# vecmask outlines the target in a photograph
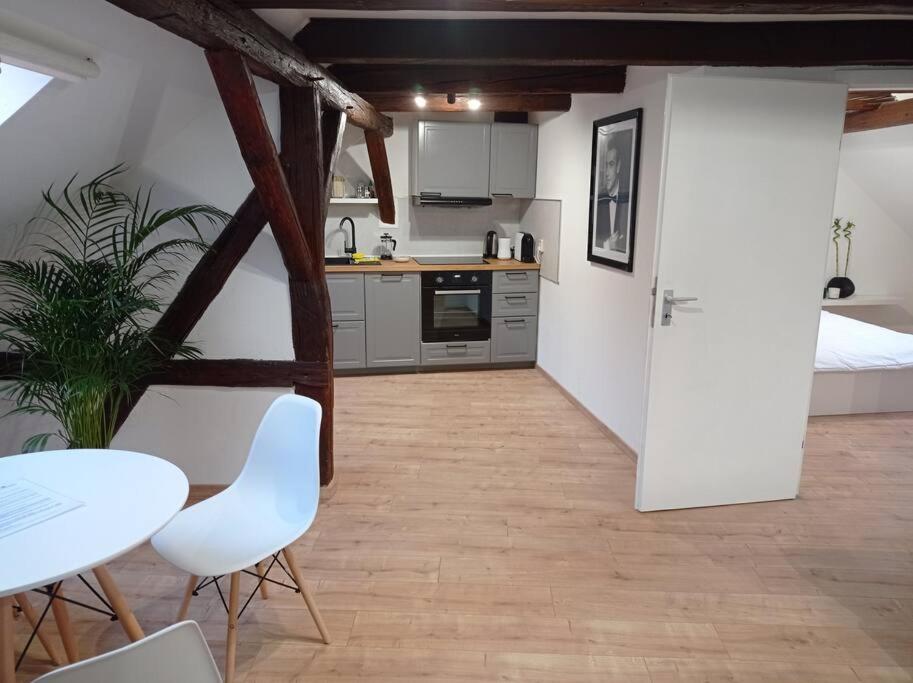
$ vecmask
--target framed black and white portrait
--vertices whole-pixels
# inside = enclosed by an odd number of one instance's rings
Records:
[[[590,193],[588,249],[587,260],[633,273],[636,207],[642,115],[642,108],[596,120],[593,125]]]

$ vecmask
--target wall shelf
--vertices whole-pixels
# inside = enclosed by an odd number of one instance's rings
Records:
[[[350,204],[375,205],[379,202],[377,198],[330,198],[330,204]]]
[[[872,306],[897,305],[903,303],[903,298],[899,296],[883,295],[854,295],[844,299],[826,299],[822,300],[822,307],[825,308],[855,306]]]

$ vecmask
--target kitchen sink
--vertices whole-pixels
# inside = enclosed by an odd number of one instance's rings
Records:
[[[357,265],[368,266],[375,265],[380,266],[379,262],[366,262],[357,263],[349,257],[343,256],[325,256],[325,265],[329,266],[334,265]]]

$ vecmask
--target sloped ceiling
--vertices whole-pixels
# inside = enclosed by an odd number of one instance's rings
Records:
[[[844,135],[841,157],[841,167],[880,207],[895,222],[906,230],[913,240],[913,192],[910,187],[913,176],[913,125],[895,127]]]

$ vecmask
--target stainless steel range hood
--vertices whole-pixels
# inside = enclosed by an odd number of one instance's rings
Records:
[[[490,206],[492,203],[492,197],[446,197],[441,195],[441,193],[423,193],[417,196],[413,195],[412,199],[413,205],[418,206],[462,207],[473,207]]]

